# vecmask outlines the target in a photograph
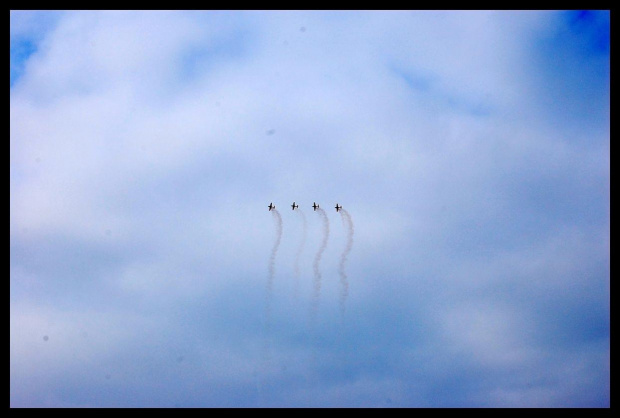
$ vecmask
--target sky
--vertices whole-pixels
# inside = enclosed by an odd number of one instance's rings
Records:
[[[610,61],[609,11],[10,11],[10,406],[20,407],[610,407]],[[332,207],[341,204],[352,221]],[[325,211],[312,211],[314,201]]]

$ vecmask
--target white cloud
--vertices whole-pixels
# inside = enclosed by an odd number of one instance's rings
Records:
[[[281,210],[285,225],[276,267],[275,300],[290,290],[300,222],[287,206],[295,199],[309,216],[301,295],[294,318],[302,317],[310,300],[310,262],[319,244],[319,224],[309,205],[315,200],[328,210],[332,230],[324,260],[323,314],[335,309],[338,291],[336,269],[345,234],[332,208],[337,201],[351,211],[356,227],[354,248],[349,259],[351,313],[370,305],[381,318],[392,318],[372,301],[398,302],[398,325],[408,329],[409,317],[424,312],[420,322],[437,324],[440,333],[426,347],[445,340],[462,352],[468,365],[498,367],[534,362],[540,342],[535,337],[520,345],[537,310],[518,315],[519,300],[509,300],[500,290],[504,278],[536,294],[536,303],[544,303],[546,290],[567,291],[570,297],[553,301],[573,307],[575,290],[586,288],[583,269],[597,271],[609,258],[608,129],[567,137],[547,115],[526,109],[538,107],[530,46],[557,25],[555,14],[546,12],[158,12],[72,12],[61,15],[53,27],[40,32],[38,19],[48,15],[11,14],[11,37],[38,36],[38,49],[27,61],[22,75],[11,89],[11,333],[13,399],[24,400],[21,373],[37,376],[36,364],[58,361],[58,374],[74,372],[67,364],[68,337],[60,352],[49,350],[46,359],[28,348],[32,332],[46,328],[42,316],[58,317],[66,334],[74,331],[82,297],[110,301],[111,309],[98,316],[85,311],[88,328],[120,328],[120,333],[104,334],[119,365],[132,360],[134,341],[122,319],[127,313],[133,326],[151,328],[145,313],[187,305],[191,314],[226,304],[256,320],[262,299],[274,229],[266,205],[272,200]],[[389,391],[395,407],[405,402],[415,384],[385,375],[350,376],[343,372],[342,380],[328,388],[327,404],[343,399],[356,405],[368,398],[373,381],[384,389],[368,403],[385,405]],[[255,354],[236,346],[244,335],[236,335],[229,341],[199,344],[194,354],[219,364],[207,370],[221,385],[255,385],[248,375]],[[513,402],[537,403],[535,393],[522,398],[510,388],[498,387],[489,392]],[[235,326],[244,319],[227,314],[204,318],[205,327]],[[307,356],[308,347],[293,349],[281,337],[273,348],[283,357]],[[54,302],[69,304],[76,312],[40,308],[46,290]],[[152,359],[136,363],[135,375],[145,377],[160,364]],[[207,397],[214,405],[237,399],[224,389]],[[63,295],[53,288],[72,289],[67,283],[83,275],[85,284]],[[185,342],[192,341],[198,329],[191,328],[177,334]],[[39,403],[59,405],[67,400],[40,396]],[[163,330],[179,327],[179,317],[161,323]],[[400,353],[405,340],[385,346],[386,351]],[[136,303],[130,313],[114,304],[119,300]],[[275,303],[276,313],[289,308],[289,300]],[[429,309],[406,307],[407,297]],[[224,364],[238,365],[226,384],[228,370]],[[311,366],[299,366],[295,373],[308,374]],[[145,393],[163,390],[154,382]],[[530,280],[548,275],[546,285]],[[30,293],[34,283],[45,291]],[[590,302],[602,296],[593,290]],[[336,331],[324,327],[323,337]]]

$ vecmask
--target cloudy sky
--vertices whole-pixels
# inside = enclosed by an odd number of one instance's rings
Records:
[[[10,12],[10,402],[13,407],[534,407],[608,407],[610,402],[609,12],[162,12]],[[337,201],[350,213],[354,226],[353,245],[344,265],[349,288],[343,303],[340,263],[349,239],[347,225],[333,208]],[[319,261],[320,293],[315,295],[315,263],[324,239],[322,217],[310,207],[315,200],[326,210],[330,234]],[[282,218],[282,235],[277,248],[277,219],[266,208],[273,201]],[[307,219],[305,242],[302,216],[289,208],[295,200]],[[276,249],[272,273],[269,260]]]

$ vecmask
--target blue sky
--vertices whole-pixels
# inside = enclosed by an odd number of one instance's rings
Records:
[[[609,407],[609,293],[609,123],[609,11],[534,12],[368,12],[231,12],[59,12],[11,11],[10,132],[10,278],[10,406],[247,407]],[[333,207],[337,201],[350,213],[356,230],[346,264],[349,289],[342,318],[339,264],[347,243],[347,228]],[[330,226],[328,243],[320,261],[321,285],[317,315],[312,316],[314,261],[323,239],[322,218],[310,208],[315,200],[326,210]],[[268,291],[269,262],[277,231],[267,204],[274,201],[282,217],[283,231],[275,259],[273,285]],[[303,231],[301,217],[289,209],[295,199],[307,219],[307,237],[296,277],[295,261]]]

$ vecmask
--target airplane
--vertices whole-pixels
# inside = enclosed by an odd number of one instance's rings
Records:
[[[293,204],[290,206],[292,206],[292,210],[296,210],[294,209],[298,208],[298,205],[294,204],[296,203],[294,201]]]
[[[318,205],[314,202],[312,206],[314,209],[315,212],[318,207],[319,209],[319,205]]]
[[[338,203],[337,203],[335,207],[338,213],[339,211],[342,207],[343,206],[339,206]]]
[[[272,209],[275,209],[275,204],[274,206],[271,202],[269,206],[268,207],[270,212]]]

